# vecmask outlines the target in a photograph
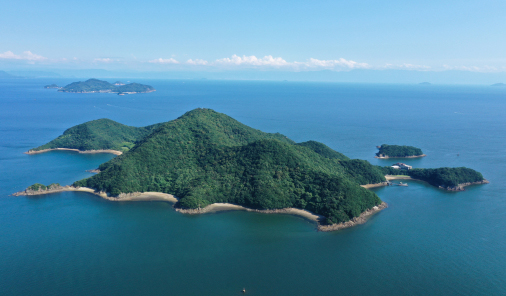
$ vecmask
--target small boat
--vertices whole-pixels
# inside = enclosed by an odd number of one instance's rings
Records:
[[[406,183],[401,182],[395,185],[399,186],[408,186],[408,184]]]

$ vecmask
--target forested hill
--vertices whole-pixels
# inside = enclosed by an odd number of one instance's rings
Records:
[[[352,160],[320,143],[308,142],[297,144],[283,135],[265,133],[244,125],[228,116],[209,109],[195,109],[172,121],[162,124],[127,152],[99,166],[101,172],[93,177],[76,182],[75,186],[90,187],[116,196],[121,193],[155,191],[175,194],[180,200],[176,206],[186,208],[199,208],[215,202],[228,202],[258,209],[275,209],[289,207],[305,209],[327,217],[328,224],[346,221],[381,203],[376,194],[359,186],[359,184],[377,183],[385,180],[381,170],[366,161]]]
[[[420,156],[424,155],[421,149],[416,147],[410,146],[390,145],[384,144],[379,147],[379,151],[376,155],[379,157],[398,157],[400,158],[405,157],[409,157]]]
[[[124,85],[115,85],[108,82],[96,79],[90,79],[83,82],[80,81],[71,83],[60,89],[57,91],[63,92],[86,93],[106,92],[117,93],[143,93],[155,91],[155,90],[152,86],[136,83],[132,83]]]
[[[98,119],[74,126],[64,131],[62,135],[48,143],[30,150],[31,151],[37,151],[46,149],[63,148],[77,149],[82,151],[89,150],[110,150],[126,151],[133,147],[135,142],[144,138],[161,124],[152,125],[145,127],[133,127],[124,125],[109,119]]]

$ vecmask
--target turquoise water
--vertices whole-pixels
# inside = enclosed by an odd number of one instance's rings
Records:
[[[239,295],[243,287],[252,295],[506,295],[506,127],[506,89],[481,86],[443,86],[340,84],[273,82],[171,81],[156,80],[138,81],[152,85],[158,90],[154,93],[124,96],[105,94],[67,94],[41,88],[48,83],[65,84],[71,80],[0,80],[0,243],[0,295]],[[387,165],[397,161],[373,159],[377,144],[406,144],[421,147],[428,157],[403,161],[416,167],[465,166],[481,171],[492,184],[469,187],[467,191],[456,193],[446,192],[412,180],[409,187],[387,187],[374,190],[390,207],[371,218],[366,224],[332,233],[316,233],[314,224],[299,217],[242,212],[230,212],[193,216],[178,214],[165,202],[110,202],[89,194],[69,192],[35,197],[12,197],[8,195],[36,182],[69,184],[92,174],[85,172],[114,157],[107,154],[90,155],[59,151],[25,156],[24,151],[55,138],[67,128],[86,121],[106,117],[129,125],[140,126],[171,120],[196,107],[206,107],[225,113],[250,126],[265,131],[282,133],[296,141],[318,140],[353,158],[365,159],[374,164]]]

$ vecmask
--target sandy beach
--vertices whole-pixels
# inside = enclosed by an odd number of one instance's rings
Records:
[[[57,151],[61,150],[66,151],[73,151],[84,154],[106,153],[109,153],[117,155],[121,155],[122,153],[121,151],[113,150],[88,150],[82,151],[77,149],[65,148],[55,148],[51,149],[47,149],[35,151],[36,150],[30,150],[24,153],[30,155],[43,153],[51,151]]]
[[[194,209],[185,209],[175,208],[176,211],[185,214],[197,214],[214,213],[224,211],[238,210],[268,214],[284,214],[295,215],[317,223],[319,231],[333,231],[365,223],[369,216],[387,207],[385,202],[366,211],[359,216],[347,222],[329,225],[320,225],[320,222],[325,221],[325,217],[315,214],[305,210],[294,208],[290,208],[266,210],[261,210],[248,208],[238,205],[227,203],[216,203],[209,205],[204,208]],[[104,192],[98,192],[91,188],[84,187],[60,186],[59,188],[47,190],[32,191],[28,190],[22,191],[12,194],[14,196],[31,196],[70,191],[85,192],[99,196],[110,201],[167,201],[175,204],[179,200],[174,196],[169,194],[158,192],[148,192],[122,193],[117,197],[110,197]]]
[[[305,210],[293,208],[276,209],[268,210],[261,210],[248,208],[238,205],[227,203],[215,203],[200,209],[182,209],[176,208],[176,211],[187,214],[200,214],[217,212],[221,211],[240,210],[254,212],[270,214],[287,214],[300,216],[311,221],[318,222],[325,218]]]
[[[391,158],[394,159],[411,158],[419,158],[427,156],[424,154],[420,155],[412,156],[401,157],[397,157],[381,156],[375,156],[375,158],[382,159],[387,159]]]

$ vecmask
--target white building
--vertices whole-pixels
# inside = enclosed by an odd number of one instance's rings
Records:
[[[395,169],[403,169],[408,170],[412,169],[412,166],[406,165],[408,164],[400,163],[395,163],[397,164],[393,164],[391,167]]]

